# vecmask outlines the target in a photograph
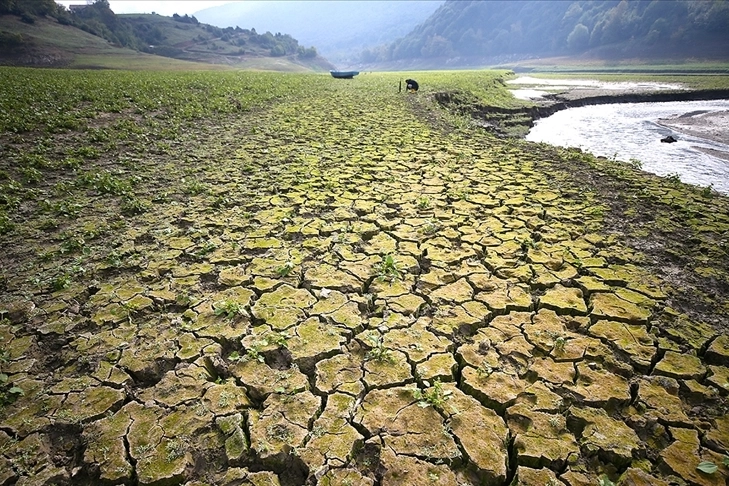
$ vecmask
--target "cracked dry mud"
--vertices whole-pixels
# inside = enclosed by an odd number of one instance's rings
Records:
[[[726,467],[710,476],[695,469],[702,460],[720,465],[729,445],[729,341],[725,327],[703,323],[669,306],[678,289],[661,277],[604,222],[605,202],[597,192],[580,190],[523,142],[503,141],[472,128],[442,130],[446,121],[421,97],[397,97],[378,85],[365,87],[313,78],[324,86],[316,93],[231,117],[204,121],[165,155],[134,145],[139,170],[148,175],[146,198],[169,191],[170,197],[113,232],[107,243],[120,258],[111,266],[102,258],[87,262],[89,278],[53,292],[32,287],[31,277],[74,259],[46,262],[34,255],[58,243],[30,229],[5,237],[3,263],[9,270],[0,336],[9,356],[2,369],[25,394],[0,412],[0,485],[100,484],[169,485],[412,485],[443,484],[596,485],[602,476],[623,485],[724,485],[729,477]],[[113,216],[114,205],[96,204],[67,225],[76,229]],[[715,196],[716,213],[704,216],[727,235],[726,199]],[[205,187],[199,194],[186,193],[179,175],[184,169]]]

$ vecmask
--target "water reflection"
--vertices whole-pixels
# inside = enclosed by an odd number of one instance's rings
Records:
[[[697,147],[729,152],[729,145],[683,134],[657,124],[657,119],[672,117],[694,111],[714,111],[729,110],[729,100],[709,101],[610,104],[579,107],[558,112],[551,116],[537,121],[527,136],[527,140],[568,147],[578,147],[594,154],[625,160],[636,159],[640,161],[644,170],[660,175],[678,174],[683,182],[704,186],[711,184],[718,191],[729,194],[729,162],[703,152]],[[661,143],[660,139],[671,134],[679,141],[673,144]]]

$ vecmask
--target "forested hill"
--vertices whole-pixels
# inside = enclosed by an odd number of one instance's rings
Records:
[[[319,56],[316,48],[302,46],[291,35],[271,32],[259,33],[254,29],[235,27],[220,28],[200,22],[193,16],[175,14],[171,17],[152,14],[135,14],[117,15],[112,11],[108,0],[97,0],[70,10],[50,0],[0,0],[0,64],[58,66],[73,66],[79,57],[94,54],[109,57],[133,52],[156,55],[181,60],[212,64],[222,64],[242,68],[282,70],[307,70],[324,71],[334,67]],[[100,41],[107,44],[108,49],[100,45]]]
[[[460,1],[449,0],[408,35],[387,46],[363,52],[363,62],[435,59],[451,59],[450,64],[465,63],[479,59],[505,60],[523,57],[590,53],[607,58],[643,57],[647,56],[678,57],[686,55],[720,58],[729,58],[729,2],[725,0],[709,1],[664,0],[628,1]]]
[[[208,8],[194,14],[200,21],[221,27],[236,26],[246,27],[255,26],[259,31],[286,32],[307,45],[313,45],[329,60],[344,66],[357,61],[357,57],[364,48],[389,43],[407,34],[417,25],[425,20],[442,4],[443,0],[410,0],[406,1],[360,0],[332,1],[304,0],[291,1],[259,0],[246,0]]]

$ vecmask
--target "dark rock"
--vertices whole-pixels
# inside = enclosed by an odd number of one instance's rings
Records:
[[[677,139],[674,137],[670,135],[661,139],[661,142],[666,143],[672,143],[677,142]]]

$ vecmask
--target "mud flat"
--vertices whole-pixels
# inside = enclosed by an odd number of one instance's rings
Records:
[[[699,113],[689,113],[672,118],[660,119],[657,124],[685,134],[718,142],[729,146],[729,111],[719,111],[721,112]],[[711,154],[729,161],[729,152],[719,150],[703,149]]]

